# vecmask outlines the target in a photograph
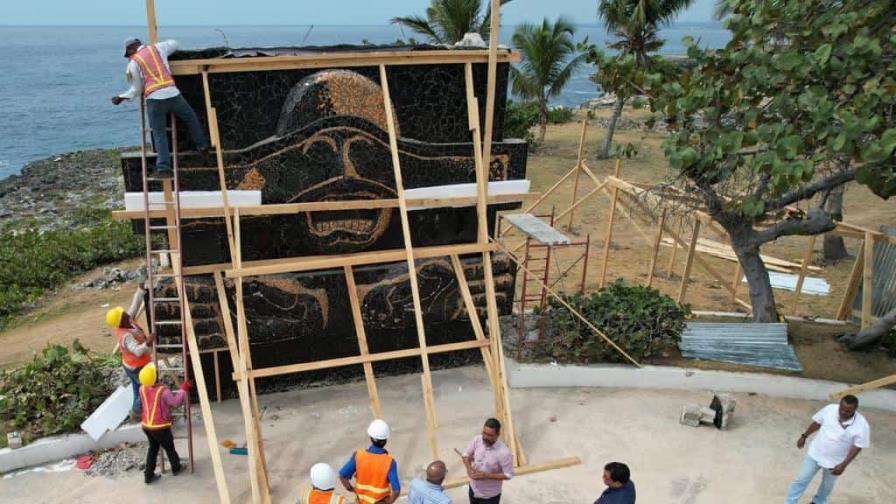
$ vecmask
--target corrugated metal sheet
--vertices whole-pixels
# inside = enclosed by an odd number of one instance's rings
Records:
[[[896,307],[896,245],[888,242],[876,241],[874,245],[874,253],[872,287],[872,305],[871,314],[875,317],[880,317]],[[862,285],[861,282],[853,303],[853,310],[862,313]],[[880,231],[891,236],[896,236],[896,227],[882,226]]]
[[[792,347],[787,342],[787,324],[721,323],[693,323],[687,324],[679,346],[683,357],[717,361],[793,371],[801,371],[802,367],[798,360]]]

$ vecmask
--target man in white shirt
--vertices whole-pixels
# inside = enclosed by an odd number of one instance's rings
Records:
[[[146,46],[138,38],[129,38],[124,41],[125,51],[124,56],[130,60],[126,72],[126,79],[132,85],[127,92],[114,96],[111,100],[114,105],[141,95],[145,98],[148,117],[156,152],[156,175],[160,177],[170,177],[172,173],[166,128],[168,115],[172,113],[187,124],[192,141],[197,150],[204,152],[208,150],[209,143],[197,116],[175,85],[168,63],[168,56],[177,50],[178,44],[173,39]]]
[[[838,404],[832,404],[823,408],[812,417],[812,422],[797,441],[797,448],[802,449],[808,437],[817,431],[819,432],[810,445],[799,474],[792,483],[785,504],[795,504],[802,495],[818,470],[822,469],[822,481],[812,501],[813,504],[825,504],[838,478],[864,447],[870,446],[870,427],[864,416],[857,412],[859,399],[852,395],[845,395]]]

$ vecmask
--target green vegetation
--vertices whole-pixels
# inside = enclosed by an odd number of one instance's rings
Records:
[[[26,304],[33,303],[46,291],[57,287],[74,276],[104,264],[138,256],[145,250],[142,237],[134,234],[129,223],[113,222],[108,211],[96,211],[84,210],[77,220],[85,225],[74,229],[40,232],[32,230],[21,232],[9,231],[0,235],[0,330],[4,327],[11,317],[20,312]]]
[[[506,106],[504,122],[504,136],[508,138],[521,138],[527,140],[530,144],[534,144],[535,139],[531,129],[538,124],[539,106],[537,102],[520,102],[508,101]],[[556,107],[548,109],[548,122],[552,124],[562,124],[572,120],[575,113],[573,109],[566,107]]]
[[[393,18],[391,22],[410,29],[416,33],[423,35],[428,43],[439,44],[453,44],[463,39],[464,35],[469,32],[478,33],[487,41],[490,31],[490,2],[487,0],[483,14],[483,0],[431,0],[430,5],[426,10],[425,17],[417,15]],[[501,5],[508,3],[512,0],[501,0]]]
[[[90,355],[88,350],[75,340],[70,348],[57,345],[49,345],[29,363],[12,370],[0,370],[0,422],[4,422],[6,430],[21,430],[23,441],[27,442],[35,438],[76,430],[79,426],[106,398],[113,391],[102,368],[114,368],[118,365],[109,359],[95,358]]]
[[[583,315],[637,361],[643,361],[679,341],[681,332],[685,326],[685,318],[690,312],[689,306],[680,306],[671,298],[654,289],[641,286],[630,286],[620,279],[583,298],[578,295],[564,297],[569,304],[576,307]],[[529,357],[537,360],[547,358],[565,363],[625,362],[625,358],[602,338],[589,329],[560,304],[552,299],[549,315],[551,335],[538,343],[526,348]]]

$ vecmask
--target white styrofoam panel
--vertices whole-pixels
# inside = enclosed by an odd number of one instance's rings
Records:
[[[406,199],[446,198],[461,197],[475,197],[477,193],[476,183],[467,183],[463,184],[455,184],[406,189],[405,194]],[[530,187],[530,180],[521,180],[496,181],[488,183],[488,195],[493,196],[497,195],[528,194]],[[409,207],[408,210],[419,210],[423,207]],[[466,206],[475,206],[474,202]]]
[[[223,206],[221,191],[180,191],[180,202],[181,208],[214,208]],[[228,202],[230,207],[237,207],[261,205],[261,191],[255,190],[228,190]],[[125,211],[144,211],[144,198],[142,192],[126,192],[125,197]],[[155,210],[163,210],[163,192],[149,192],[150,209]]]

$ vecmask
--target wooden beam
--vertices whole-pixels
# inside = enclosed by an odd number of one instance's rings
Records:
[[[809,264],[810,263],[816,239],[818,235],[810,235],[808,241],[802,260],[800,270],[795,289],[792,312],[795,316],[799,309],[799,301],[804,282]]]
[[[202,79],[207,112],[207,118],[212,136],[210,139],[215,149],[219,184],[222,195],[222,217],[224,218],[231,261],[234,261],[235,245],[232,224],[229,217],[230,215],[228,193],[224,169],[223,152],[219,136],[219,131],[217,119],[216,110],[212,105],[208,77],[208,72],[202,72]]]
[[[377,199],[375,200],[355,200],[253,205],[239,207],[242,216],[290,215],[305,212],[312,212],[369,209],[398,208],[398,199]],[[455,208],[475,206],[477,197],[446,197],[444,198],[406,198],[407,206],[417,208]],[[181,217],[186,219],[203,218],[221,218],[224,212],[223,206],[215,207],[194,207],[181,209]],[[540,193],[495,194],[489,197],[488,204],[500,204],[526,201],[538,197]],[[112,219],[119,220],[144,219],[144,210],[118,210],[112,212]],[[165,218],[165,210],[149,210],[150,218]],[[233,215],[233,206],[227,212]]]
[[[457,255],[451,255],[452,264],[458,283],[458,287],[477,340],[483,343],[488,343],[475,305],[465,275],[462,263]],[[493,391],[496,389],[496,381],[494,375],[492,357],[488,346],[482,346],[480,349],[483,360]]]
[[[362,364],[366,362],[375,362],[420,356],[424,353],[419,347],[399,350],[374,353],[363,356],[356,356],[336,358],[332,359],[248,370],[249,376],[255,379],[290,374]],[[487,341],[470,340],[461,342],[429,346],[425,349],[428,355],[474,349],[489,345]],[[234,375],[234,379],[240,378],[238,375]]]
[[[580,457],[570,457],[545,463],[519,466],[514,469],[514,476],[518,476],[568,467],[581,464]],[[470,482],[468,478],[454,478],[444,482],[442,486],[445,488],[454,488],[466,485]]]
[[[316,52],[296,55],[264,56],[236,58],[212,58],[169,61],[171,72],[175,76],[200,74],[204,71],[211,73],[227,73],[299,69],[344,68],[413,65],[453,65],[469,63],[478,64],[489,63],[489,50],[473,50],[366,51]],[[495,56],[502,64],[521,61],[520,54],[509,50],[503,50]]]
[[[565,181],[570,177],[579,172],[579,167],[574,167],[561,177],[557,182],[544,192],[532,203],[520,213],[530,213],[536,208],[547,198]],[[502,235],[512,228],[509,225],[501,230]],[[144,214],[140,213],[141,217]]]
[[[599,278],[599,288],[603,288],[605,284],[607,267],[609,258],[609,253],[612,240],[612,233],[618,197],[619,188],[614,187],[613,192],[605,236],[605,240],[602,259],[601,272]]]
[[[606,185],[605,183],[595,188],[589,192],[576,202],[568,208],[556,216],[554,220],[559,220],[567,214],[572,215],[573,210],[588,200],[592,196],[605,189]]]
[[[677,243],[673,243],[672,248],[671,254],[667,266],[667,277],[671,279],[674,272],[675,261],[678,249],[681,245]],[[680,215],[678,225],[678,233],[680,236],[683,232],[684,224],[684,217]]]
[[[184,295],[183,308],[187,333],[187,343],[195,381],[199,398],[201,412],[203,417],[203,423],[214,473],[219,500],[222,504],[226,504],[230,502],[229,490],[227,486],[226,479],[222,463],[214,421],[212,414],[203,370],[188,300]],[[175,276],[176,282],[183,282],[180,278]]]
[[[696,255],[696,246],[700,228],[700,219],[695,219],[694,226],[688,250],[684,271],[682,275],[680,287],[677,299],[678,304],[683,304],[685,297],[692,268],[694,258]]]
[[[866,328],[873,323],[872,317],[873,287],[873,270],[874,248],[874,238],[870,233],[866,233],[865,239],[864,256],[863,262],[862,309],[861,325],[862,329]]]
[[[436,416],[433,406],[431,376],[427,352],[427,344],[415,264],[412,239],[410,231],[407,206],[405,199],[395,123],[387,73],[385,66],[381,65],[379,71],[389,137],[396,191],[399,201],[399,211],[405,248],[405,253],[413,302],[416,326],[423,370],[423,385],[424,405],[428,420],[427,425],[432,453],[435,459],[439,458],[436,434]]]
[[[344,271],[351,309],[357,338],[359,347],[360,355],[365,356],[369,355],[368,344],[361,311],[353,270],[351,266],[344,266]],[[382,419],[383,417],[373,369],[371,362],[364,362],[363,365],[369,398],[371,403],[371,411],[374,418]]]
[[[830,400],[839,401],[846,395],[855,395],[870,390],[884,387],[892,384],[896,384],[896,374],[894,374],[889,376],[844,389],[830,394]]]
[[[596,327],[586,318],[565,301],[562,297],[555,292],[539,278],[535,277],[536,276],[521,263],[518,259],[508,252],[508,257],[517,264],[518,268],[533,276],[533,280],[539,284],[556,300],[568,310],[571,314],[579,319],[595,333],[602,338],[628,360],[637,367],[641,367],[640,364],[614,342],[602,331]],[[507,251],[500,243],[495,242],[502,250]]]
[[[575,178],[573,192],[570,204],[569,216],[570,216],[567,228],[568,232],[572,230],[574,215],[573,211],[577,198],[578,189],[581,172],[581,165],[583,161],[584,149],[584,145],[588,122],[587,117],[583,121],[581,131],[577,155],[576,168],[576,176]]]
[[[739,287],[742,282],[742,275],[743,271],[740,263],[738,259],[736,262],[735,272],[733,277],[730,291],[731,295],[730,302],[731,304],[735,304],[737,297],[737,292]]]
[[[158,41],[158,35],[156,15],[155,11],[154,0],[146,0],[147,24],[148,28],[149,44],[156,44]]]
[[[861,280],[864,267],[864,251],[865,247],[869,246],[868,242],[862,241],[860,246],[857,251],[856,256],[843,297],[840,304],[836,317],[839,320],[846,320],[852,312],[852,306]]]
[[[663,228],[665,224],[667,210],[664,207],[661,215],[654,244],[649,269],[647,283],[647,287],[651,289],[654,276],[655,269],[658,256],[658,253],[663,233]]]
[[[405,258],[406,252],[402,249],[390,249],[392,250],[362,252],[339,255],[310,256],[297,258],[289,258],[261,261],[249,262],[241,269],[224,269],[225,276],[229,278],[264,275],[281,273],[307,271],[340,268],[346,265],[353,266],[398,262]],[[415,259],[422,259],[459,254],[480,253],[485,250],[493,250],[493,246],[475,243],[471,244],[446,245],[426,247],[414,247],[412,254]],[[210,265],[189,268],[185,268],[186,274],[205,274],[221,269],[223,265]]]

